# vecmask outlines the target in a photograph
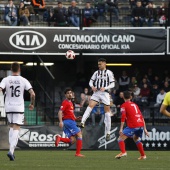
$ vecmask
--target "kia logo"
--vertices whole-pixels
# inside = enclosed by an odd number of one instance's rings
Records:
[[[46,40],[47,41],[45,36],[44,35],[40,33],[35,31],[31,31],[27,30],[28,31],[20,31],[15,33],[10,36],[9,41],[12,46],[18,49],[23,50],[34,50],[38,49],[42,47],[46,44]]]

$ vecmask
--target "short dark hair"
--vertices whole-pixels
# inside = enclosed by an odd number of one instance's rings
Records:
[[[125,91],[123,92],[124,98],[125,99],[130,99],[132,95],[129,91]]]
[[[72,88],[68,87],[64,90],[65,95],[68,91],[72,91]]]
[[[62,2],[60,1],[58,1],[58,4],[62,4]]]
[[[19,71],[20,67],[20,64],[17,62],[13,62],[11,66],[12,73],[13,71],[14,73]]]
[[[102,58],[98,59],[98,62],[106,62],[106,59],[105,58]]]

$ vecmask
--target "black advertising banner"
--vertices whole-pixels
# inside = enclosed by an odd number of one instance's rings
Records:
[[[62,137],[66,137],[62,130],[57,126],[22,126],[20,130],[19,137],[19,139],[17,147],[21,149],[28,148],[54,148],[55,146],[55,142],[54,144],[56,134],[60,134]],[[118,142],[117,140],[119,136],[119,127],[116,126],[111,128],[111,139],[110,141],[106,141],[104,132],[105,130],[104,126],[97,126],[93,127],[91,126],[87,126],[82,130],[83,136],[83,149],[100,150],[108,149],[109,150],[119,150]],[[168,127],[164,126],[147,126],[147,128],[149,132],[149,137],[148,137],[143,134],[142,138],[142,142],[145,149],[146,150],[170,150],[170,131]],[[0,126],[0,135],[1,133],[0,142],[0,148],[3,149],[8,149],[9,145],[8,144],[8,130],[9,130],[8,126]],[[129,150],[137,150],[137,148],[135,144],[132,139],[127,139],[126,142],[126,149]],[[60,141],[58,148],[56,149],[75,149],[77,145],[71,145],[61,142]]]
[[[0,54],[4,54],[39,55],[60,55],[64,54],[68,50],[72,50],[79,54],[80,53],[84,55],[95,55],[99,54],[110,55],[130,55],[130,54],[134,55],[138,54],[145,55],[145,54],[150,55],[156,54],[163,55],[165,52],[166,34],[166,30],[163,28],[114,28],[92,28],[81,30],[77,28],[69,28],[35,27],[0,27],[0,33],[1,37],[0,42]]]

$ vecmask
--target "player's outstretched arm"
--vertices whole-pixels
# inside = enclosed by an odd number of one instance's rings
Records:
[[[144,129],[145,135],[149,137],[149,134],[146,128],[145,120],[143,118],[144,125]]]
[[[33,110],[34,109],[35,101],[35,94],[33,90],[34,89],[30,89],[29,91],[30,95],[30,101],[29,110]]]
[[[160,110],[161,113],[168,117],[170,117],[170,112],[169,112],[165,109],[167,109],[167,106],[163,104],[162,103]]]
[[[63,111],[59,110],[58,115],[59,123],[59,127],[62,128],[63,126],[62,116],[62,112]]]

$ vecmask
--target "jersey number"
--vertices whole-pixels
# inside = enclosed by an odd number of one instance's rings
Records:
[[[20,89],[19,91],[20,86],[14,87],[15,86],[10,86],[11,90],[11,97],[19,97],[20,95]]]
[[[137,108],[135,104],[131,104],[132,108],[133,106],[136,112],[137,115],[138,113],[138,112]]]

